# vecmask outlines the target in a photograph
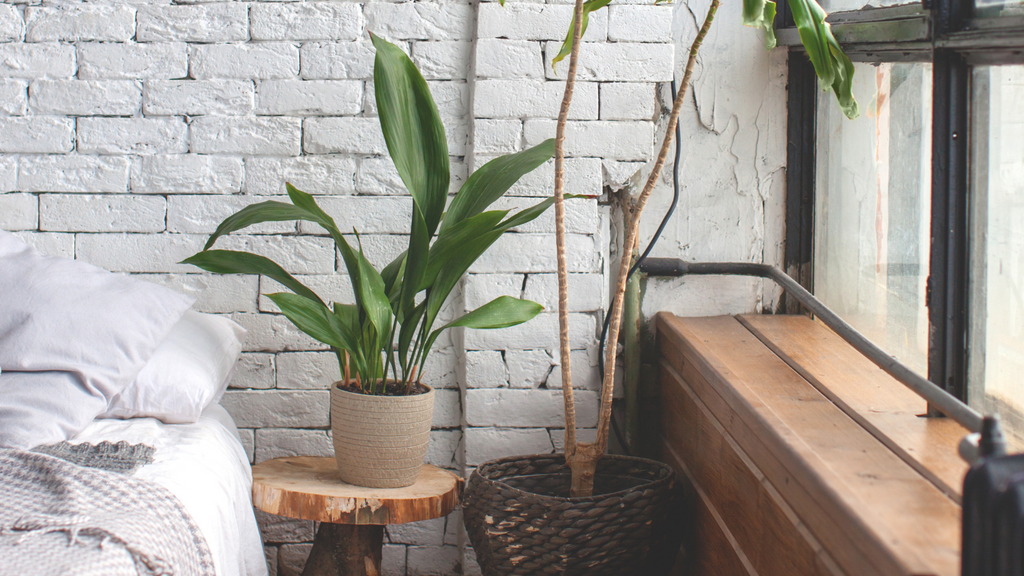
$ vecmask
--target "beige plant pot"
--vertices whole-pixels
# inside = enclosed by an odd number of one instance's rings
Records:
[[[406,396],[375,396],[346,391],[339,387],[336,381],[331,388],[331,423],[336,460],[342,480],[353,485],[376,488],[396,488],[412,485],[416,480],[427,450],[432,422],[434,399],[434,390],[428,386],[428,393]]]

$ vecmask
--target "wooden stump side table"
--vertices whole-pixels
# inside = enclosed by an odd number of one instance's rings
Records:
[[[344,483],[338,475],[336,462],[333,457],[289,457],[266,461],[253,466],[253,504],[264,512],[294,518],[321,522],[302,576],[380,576],[384,526],[398,524],[446,516],[459,504],[464,481],[452,473],[424,463],[416,483],[406,488],[383,489],[359,487]]]

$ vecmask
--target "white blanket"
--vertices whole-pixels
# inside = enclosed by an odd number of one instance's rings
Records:
[[[230,415],[217,403],[205,409],[197,423],[168,425],[151,418],[139,418],[127,420],[97,420],[68,442],[75,443],[125,440],[131,443],[142,443],[155,447],[154,462],[139,469],[133,474],[134,478],[155,482],[172,492],[182,503],[202,530],[214,559],[217,575],[222,576],[268,576],[261,539],[251,504],[252,475],[249,463]]]

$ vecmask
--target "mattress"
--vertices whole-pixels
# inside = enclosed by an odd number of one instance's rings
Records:
[[[217,574],[221,576],[267,576],[267,567],[259,531],[251,503],[252,478],[250,465],[239,439],[237,429],[229,414],[217,403],[205,409],[197,423],[168,425],[150,417],[124,420],[96,420],[69,442],[76,443],[126,440],[130,443],[142,443],[155,447],[154,462],[137,470],[132,477],[157,483],[173,493],[182,503],[200,527],[212,553]]]

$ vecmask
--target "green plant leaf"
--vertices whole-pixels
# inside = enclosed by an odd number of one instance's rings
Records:
[[[494,231],[496,227],[507,214],[508,210],[496,210],[481,213],[461,221],[447,229],[439,235],[429,250],[428,265],[419,289],[426,289],[433,286],[439,272],[451,262],[456,256],[466,253],[475,253],[479,247],[478,240],[484,235]]]
[[[388,341],[391,328],[392,310],[381,275],[375,270],[361,250],[356,255],[360,276],[358,302],[365,311],[381,342]]]
[[[764,28],[766,35],[766,46],[769,51],[777,46],[777,40],[774,31],[774,21],[776,13],[776,2],[769,0],[743,0],[743,4],[742,21],[744,25],[756,28]]]
[[[390,263],[381,271],[381,275],[390,300],[395,302],[399,294],[401,285],[396,282],[399,278],[404,276],[404,270],[406,263],[406,259],[407,251],[404,251]]]
[[[432,332],[428,338],[426,350],[428,350],[443,330],[454,327],[464,327],[478,329],[494,329],[510,327],[523,323],[533,318],[543,310],[543,306],[532,301],[505,296],[501,296],[445,325]]]
[[[247,252],[223,250],[204,250],[182,261],[181,263],[193,265],[209,272],[220,274],[258,274],[272,278],[300,296],[323,305],[322,300],[311,290],[288,273],[280,266],[268,258]]]
[[[397,314],[403,323],[405,319],[405,315],[413,310],[415,303],[415,296],[419,292],[429,265],[430,237],[423,217],[418,207],[414,204],[412,218],[412,222],[403,281]]]
[[[434,101],[425,81],[415,65],[401,49],[377,36],[370,35],[376,50],[374,70],[374,85],[380,125],[391,157],[404,183],[422,212],[429,236],[433,235],[440,221],[446,202],[450,179],[449,157],[445,132]]]
[[[284,315],[299,329],[313,338],[335,348],[345,350],[354,350],[358,348],[357,342],[345,337],[338,329],[338,322],[331,311],[323,304],[295,294],[281,292],[267,295],[281,310]]]
[[[582,26],[580,38],[582,41],[587,29],[590,12],[600,9],[608,5],[611,0],[588,0],[583,6]],[[573,17],[570,21],[568,32],[558,54],[552,60],[552,69],[555,70],[555,65],[571,53],[575,21],[575,13]]]
[[[211,235],[203,249],[208,250],[216,241],[220,237],[231,232],[239,230],[255,224],[270,221],[284,221],[306,219],[303,211],[295,206],[275,201],[267,201],[247,206],[225,219]]]
[[[449,206],[442,223],[440,233],[465,219],[479,214],[501,197],[524,175],[534,170],[555,155],[555,139],[549,139],[536,146],[518,153],[502,156],[489,161],[473,173],[467,180]]]
[[[790,8],[803,45],[822,86],[834,92],[840,107],[846,116],[852,119],[859,116],[859,107],[852,93],[853,65],[832,34],[830,26],[825,20],[827,15],[815,0],[789,0]]]
[[[409,350],[412,341],[417,331],[420,322],[426,310],[426,303],[424,302],[416,306],[408,316],[406,320],[401,326],[399,336],[399,355],[402,364],[403,370],[409,370],[408,361]]]

